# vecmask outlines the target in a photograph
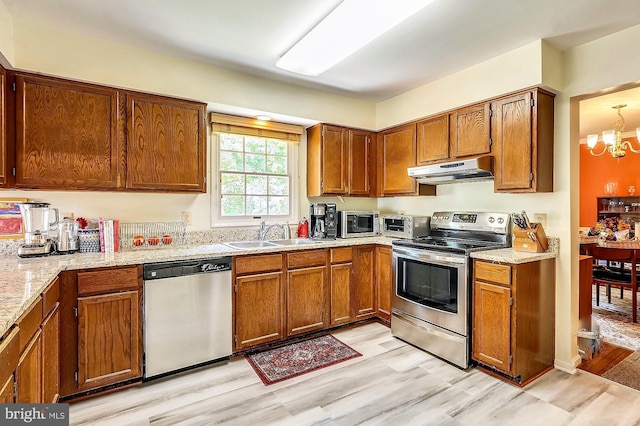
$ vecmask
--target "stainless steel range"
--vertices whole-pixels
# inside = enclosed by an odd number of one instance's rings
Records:
[[[430,220],[430,235],[411,239],[393,240],[393,271],[395,279],[395,289],[392,300],[392,313],[391,324],[392,334],[462,368],[468,368],[470,361],[471,339],[471,302],[472,262],[469,255],[472,251],[509,247],[511,243],[511,222],[509,213],[465,212],[435,212]]]

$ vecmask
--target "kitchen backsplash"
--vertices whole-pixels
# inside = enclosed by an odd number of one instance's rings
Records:
[[[186,237],[186,245],[192,245],[216,244],[221,242],[238,241],[255,240],[259,238],[259,231],[258,227],[234,227],[232,228],[215,228],[210,230],[200,231],[188,231]],[[16,255],[19,246],[24,241],[20,239],[6,239],[0,241],[0,255]],[[272,229],[267,234],[266,239],[276,239],[282,237],[282,231],[278,229]],[[291,236],[296,238],[297,234],[297,225],[290,226]],[[146,248],[150,250],[156,248]],[[134,250],[141,250],[141,248]]]

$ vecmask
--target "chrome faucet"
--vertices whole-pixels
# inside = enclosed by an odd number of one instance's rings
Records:
[[[267,233],[270,229],[274,227],[279,228],[283,230],[282,237],[284,239],[290,239],[290,230],[288,224],[281,224],[275,223],[270,225],[266,225],[266,219],[260,222],[259,238],[261,241],[265,239]]]

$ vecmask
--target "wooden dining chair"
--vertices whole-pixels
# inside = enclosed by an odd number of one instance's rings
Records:
[[[596,304],[599,305],[600,291],[600,285],[606,286],[610,303],[611,287],[624,289],[625,288],[630,288],[632,296],[632,322],[637,323],[637,293],[638,289],[637,280],[637,264],[636,253],[634,249],[615,248],[595,246],[589,248],[589,254],[594,258],[594,264],[592,276],[594,285],[596,283]],[[611,266],[611,262],[619,262],[620,267],[615,267]],[[626,264],[631,266],[627,269]]]

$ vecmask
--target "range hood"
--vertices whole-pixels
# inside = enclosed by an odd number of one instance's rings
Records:
[[[433,185],[493,179],[493,157],[488,155],[486,156],[424,166],[412,167],[407,169],[409,176],[415,178],[419,183]]]

